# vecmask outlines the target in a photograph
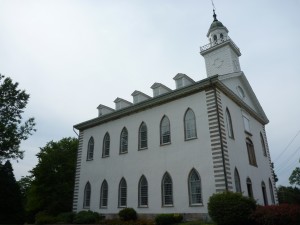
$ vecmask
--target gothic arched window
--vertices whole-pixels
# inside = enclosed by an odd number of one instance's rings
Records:
[[[144,175],[140,178],[138,188],[139,191],[138,200],[139,198],[138,203],[139,207],[147,207],[148,205],[148,183],[146,178]]]
[[[110,153],[110,136],[108,132],[107,132],[104,137],[103,142],[103,148],[102,157],[108,157]]]
[[[91,194],[91,186],[89,182],[87,182],[85,186],[84,193],[83,208],[90,208]]]
[[[127,127],[124,127],[121,132],[120,139],[120,154],[127,153],[128,151],[128,132],[126,128]]]
[[[122,178],[119,185],[119,207],[126,207],[127,205],[127,184],[125,179],[123,178]]]
[[[226,116],[227,132],[229,137],[233,139],[234,138],[234,134],[233,129],[231,116],[229,111],[227,107],[226,110]]]
[[[165,206],[173,206],[173,185],[171,176],[166,172],[163,177],[162,182],[162,205]]]
[[[234,178],[236,190],[236,192],[242,193],[241,187],[240,178],[237,168],[235,168],[234,174]]]
[[[185,114],[184,119],[184,126],[185,140],[192,139],[197,137],[196,130],[196,120],[195,115],[192,109],[188,109]]]
[[[94,148],[94,140],[92,136],[89,140],[88,144],[87,153],[87,160],[93,160]]]
[[[108,205],[108,185],[106,180],[105,179],[102,183],[100,193],[100,208],[106,208]]]
[[[145,122],[142,122],[139,128],[139,149],[146,149],[148,145],[147,144],[147,139],[148,141],[147,134],[147,124],[146,126]]]
[[[171,143],[171,139],[170,126],[170,122],[167,116],[164,116],[161,121],[160,126],[160,144],[162,145]]]
[[[194,169],[192,169],[189,175],[188,179],[189,193],[189,197],[190,205],[197,205],[202,204],[201,184],[201,180],[199,175],[197,171]]]

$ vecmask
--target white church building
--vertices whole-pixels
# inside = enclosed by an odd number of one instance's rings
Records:
[[[205,59],[207,78],[196,82],[185,74],[179,73],[173,78],[177,88],[173,90],[160,83],[153,83],[153,97],[149,96],[140,91],[134,91],[132,103],[117,97],[115,101],[115,109],[102,105],[98,106],[98,117],[85,121],[74,126],[79,132],[79,142],[73,204],[73,211],[92,210],[110,217],[116,215],[122,208],[129,207],[134,208],[139,215],[151,216],[162,213],[181,213],[188,217],[201,217],[208,214],[207,204],[210,196],[216,193],[226,191],[240,192],[255,199],[261,205],[278,204],[265,127],[269,121],[239,64],[240,50],[228,35],[228,29],[219,21],[214,12],[214,19],[207,34],[210,43],[200,48],[200,53]]]

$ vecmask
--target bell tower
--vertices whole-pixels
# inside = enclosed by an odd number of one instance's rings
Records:
[[[207,76],[208,77],[218,74],[219,75],[227,74],[241,71],[240,67],[239,58],[241,55],[239,48],[236,45],[230,38],[228,35],[229,32],[227,28],[217,19],[217,15],[215,14],[215,10],[213,10],[213,17],[214,19],[208,31],[207,36],[209,40],[209,44],[200,47],[200,54],[204,57],[206,66]]]

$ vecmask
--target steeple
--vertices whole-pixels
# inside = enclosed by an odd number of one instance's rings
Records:
[[[239,49],[229,37],[228,35],[229,31],[218,19],[214,8],[213,12],[213,16],[214,20],[211,24],[207,34],[209,40],[209,44],[200,47],[200,53],[205,59],[207,74],[208,77],[218,74],[219,75],[231,73],[240,71],[239,59],[238,58],[241,54]]]

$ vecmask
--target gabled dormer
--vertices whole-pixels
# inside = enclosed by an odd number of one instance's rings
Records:
[[[133,97],[133,103],[136,104],[143,101],[150,99],[151,99],[151,97],[142,92],[136,90],[131,94]]]
[[[153,97],[159,96],[159,95],[167,93],[172,91],[171,89],[160,83],[154,83],[151,87],[153,90]]]
[[[97,107],[98,111],[98,115],[99,117],[104,115],[107,114],[114,112],[115,110],[111,108],[101,104]]]
[[[181,73],[178,73],[173,79],[175,80],[176,84],[176,89],[182,88],[190,85],[195,83],[195,81],[185,74]]]
[[[114,101],[115,105],[115,109],[118,110],[128,107],[134,104],[132,104],[132,103],[124,99],[120,98],[116,98]]]
[[[222,75],[241,71],[240,67],[239,58],[241,55],[239,48],[236,45],[230,38],[228,35],[228,30],[216,17],[215,10],[213,15],[214,19],[208,31],[207,36],[209,40],[209,44],[205,45],[200,48],[200,54],[204,57],[206,66],[207,75],[208,77],[213,76],[217,74]]]

